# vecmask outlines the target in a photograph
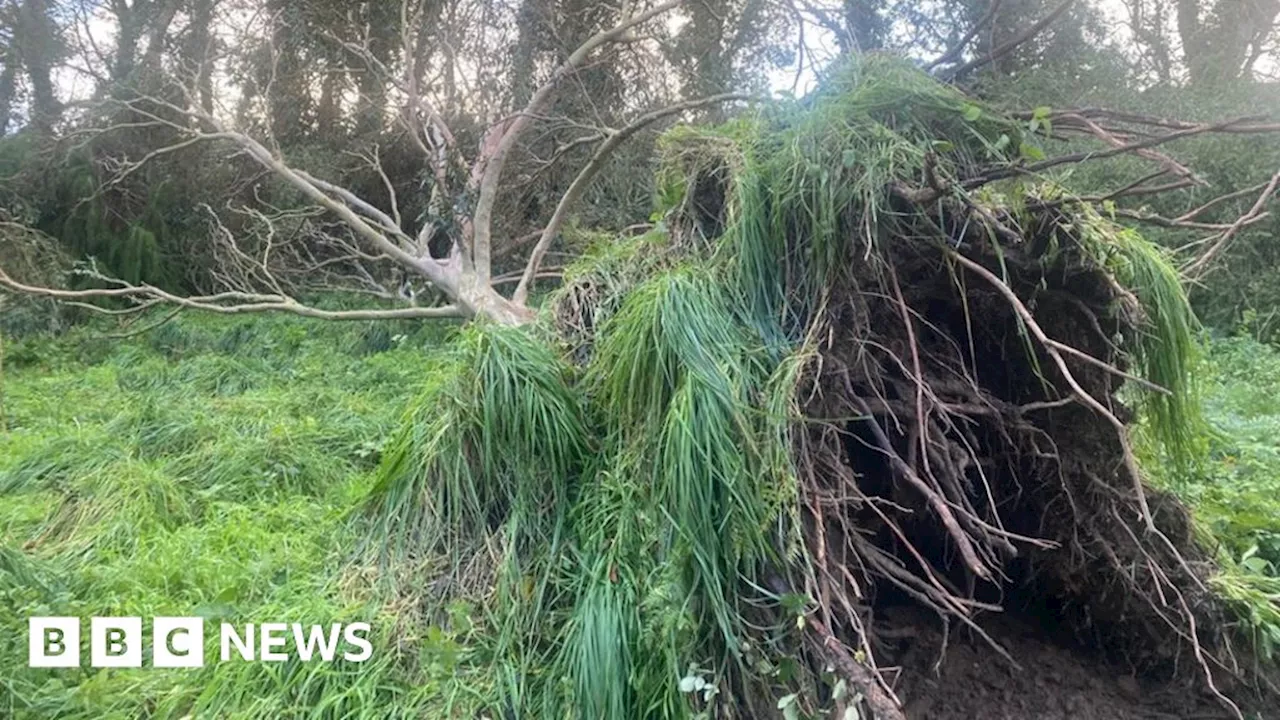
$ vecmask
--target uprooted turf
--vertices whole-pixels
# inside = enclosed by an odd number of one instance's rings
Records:
[[[1092,650],[1146,673],[1190,679],[1233,713],[1260,684],[1212,579],[1216,572],[1177,501],[1143,486],[1128,428],[1133,413],[1115,400],[1122,388],[1172,467],[1191,471],[1204,432],[1193,377],[1196,326],[1168,257],[1140,237],[1069,201],[1047,180],[1005,182],[970,193],[960,188],[991,167],[1015,161],[1032,139],[1014,125],[900,64],[874,58],[836,78],[806,107],[777,109],[718,129],[679,131],[666,139],[660,228],[603,252],[571,270],[542,327],[471,329],[442,380],[419,399],[384,471],[374,509],[398,547],[392,568],[426,557],[445,557],[424,605],[463,599],[485,608],[494,648],[495,706],[540,716],[570,708],[585,717],[757,717],[770,712],[841,714],[853,706],[885,718],[902,717],[893,686],[879,667],[877,610],[904,602],[929,609],[946,625],[985,641],[993,662],[1018,662],[981,618],[1022,604],[1053,607],[1064,627],[1093,632]],[[558,338],[567,341],[568,360],[546,351]]]

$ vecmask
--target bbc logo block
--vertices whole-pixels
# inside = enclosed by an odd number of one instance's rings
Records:
[[[29,621],[29,667],[79,667],[80,641],[80,621],[78,617],[31,617]]]
[[[147,634],[141,617],[92,617],[89,623],[89,666],[104,668],[143,668],[145,654],[154,668],[197,668],[205,666],[204,619],[197,617],[154,617]],[[338,658],[351,662],[364,662],[372,655],[372,647],[367,637],[371,627],[368,623],[332,624],[327,626],[278,623],[246,624],[242,627],[222,622],[220,629],[220,661],[283,661],[295,656],[302,662],[317,660],[331,662]],[[73,668],[81,665],[81,620],[76,617],[31,617],[29,621],[29,666],[39,668]],[[145,650],[149,640],[150,653]]]
[[[105,668],[137,668],[143,666],[144,635],[142,617],[92,617],[90,621],[89,642],[90,666]],[[202,667],[204,663],[204,626],[201,617],[155,617],[152,624],[151,665],[160,668]],[[29,666],[51,668],[79,667],[81,648],[80,638],[81,626],[80,619],[75,617],[31,617],[29,621]]]

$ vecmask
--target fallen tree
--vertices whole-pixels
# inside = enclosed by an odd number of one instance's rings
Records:
[[[491,684],[477,691],[491,714],[624,717],[904,717],[904,668],[890,674],[879,662],[894,633],[880,618],[887,607],[904,603],[933,612],[943,629],[984,641],[993,665],[1021,661],[987,630],[990,616],[1031,602],[1051,607],[1059,630],[1083,635],[1103,657],[1124,657],[1134,672],[1189,679],[1231,715],[1276,698],[1227,605],[1209,587],[1216,567],[1195,542],[1188,513],[1175,499],[1145,486],[1127,430],[1137,408],[1174,462],[1192,463],[1201,426],[1192,381],[1196,327],[1170,256],[1049,182],[991,169],[1015,167],[1033,142],[1025,124],[994,114],[897,61],[871,58],[851,67],[802,109],[775,109],[716,129],[679,129],[665,138],[661,226],[639,237],[604,246],[570,269],[539,323],[521,327],[479,323],[464,329],[386,454],[370,505],[373,545],[407,606],[447,624],[444,608],[462,600],[482,609],[476,641]]]

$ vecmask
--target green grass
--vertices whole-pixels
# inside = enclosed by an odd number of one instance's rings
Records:
[[[534,333],[473,326],[445,347],[438,329],[393,328],[392,332],[271,317],[228,321],[182,317],[163,332],[98,348],[93,329],[13,343],[5,383],[10,430],[0,435],[0,714],[17,718],[181,717],[296,718],[463,716],[501,696],[520,706],[606,717],[645,700],[654,714],[678,714],[683,701],[671,679],[724,660],[696,655],[698,635],[738,635],[725,573],[746,572],[767,550],[749,546],[752,530],[792,501],[768,494],[788,483],[755,484],[745,467],[785,472],[786,458],[724,454],[735,448],[774,447],[798,362],[783,363],[768,377],[731,335],[745,331],[693,267],[679,267],[645,282],[607,321],[585,377],[592,405],[583,408],[563,389],[573,374]],[[1267,653],[1280,650],[1280,380],[1280,351],[1242,335],[1212,342],[1200,377],[1208,419],[1218,431],[1198,472],[1164,472],[1154,442],[1145,447],[1154,478],[1191,503],[1206,543],[1218,551],[1225,571],[1213,581]],[[378,653],[369,664],[211,662],[202,670],[33,670],[25,667],[26,616],[35,615],[194,615],[243,622],[293,618],[310,623],[370,620]],[[523,563],[496,568],[487,611],[460,600],[433,614],[404,604],[423,601],[422,589],[385,588],[369,538],[398,538],[373,522],[409,518],[427,494],[450,548],[482,539],[481,526],[527,530]],[[605,415],[636,421],[601,428],[608,467],[578,467],[601,450],[576,446]],[[421,481],[436,460],[470,459],[442,472],[457,483],[397,488],[394,480]],[[706,319],[697,343],[674,333],[669,313]],[[746,393],[773,404],[760,414],[742,413]],[[658,539],[669,562],[654,564],[649,544]],[[698,482],[709,462],[717,482]]]
[[[454,632],[412,621],[373,583],[354,550],[369,533],[359,509],[372,485],[382,449],[399,426],[403,408],[431,369],[425,359],[444,334],[439,325],[337,325],[282,318],[219,319],[182,317],[147,335],[105,344],[96,329],[83,328],[58,338],[34,337],[8,343],[4,382],[8,429],[0,437],[0,716],[19,718],[371,718],[439,716],[468,707],[453,678],[458,653]],[[214,621],[372,622],[375,656],[367,663],[216,663],[217,633],[206,632],[206,667],[200,670],[124,669],[37,670],[26,666],[26,618],[28,615],[143,615],[198,615]]]

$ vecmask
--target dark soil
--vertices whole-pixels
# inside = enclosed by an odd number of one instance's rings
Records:
[[[1014,668],[978,636],[953,624],[944,655],[941,651],[944,634],[939,619],[927,611],[900,605],[880,611],[875,622],[884,646],[878,655],[882,668],[901,667],[895,686],[909,720],[1174,720],[1212,720],[1232,718],[1232,714],[1192,685],[1135,673],[1055,636],[1057,629],[1044,627],[1053,619],[993,613],[982,616],[979,624],[1019,662],[1021,669]]]

